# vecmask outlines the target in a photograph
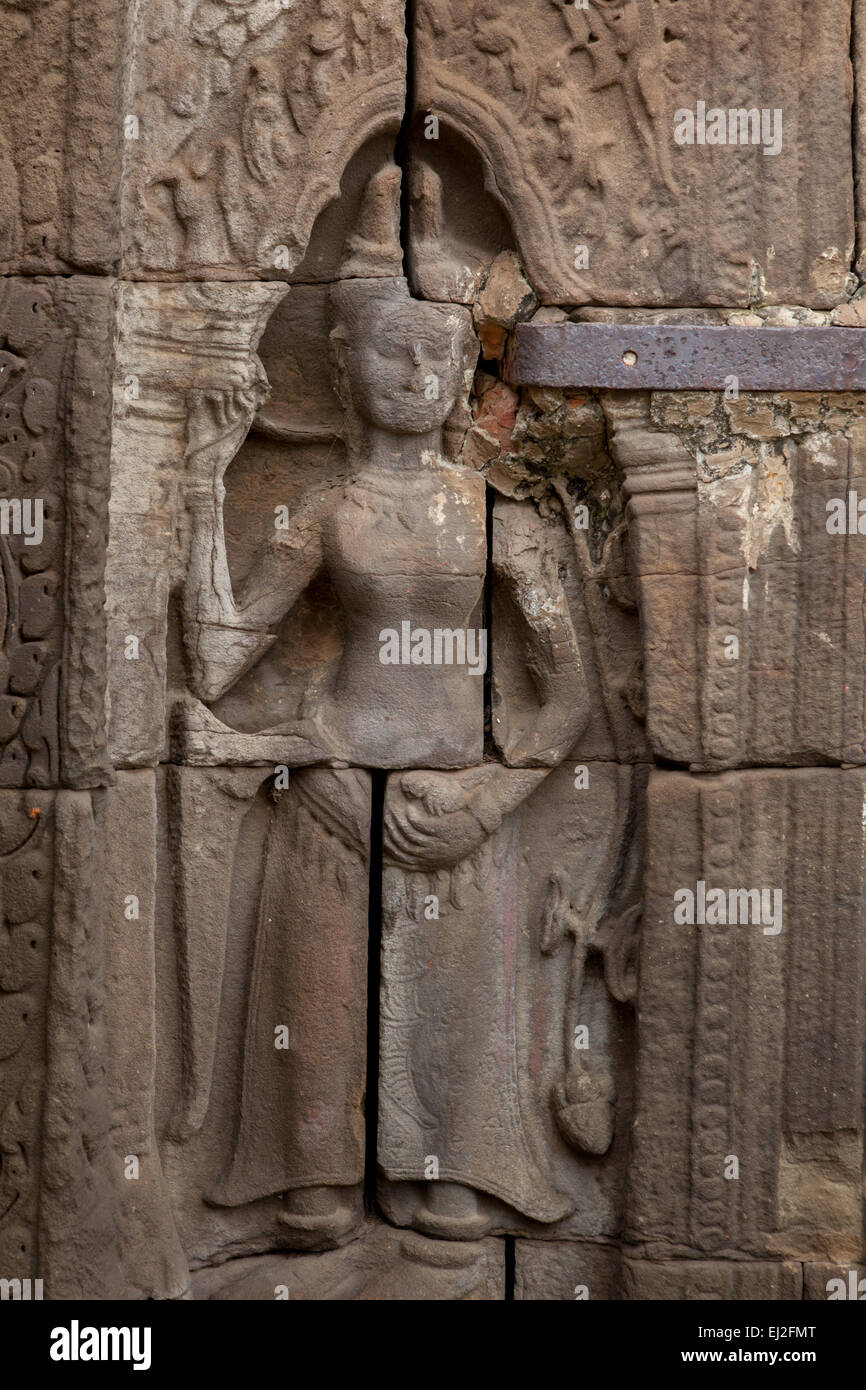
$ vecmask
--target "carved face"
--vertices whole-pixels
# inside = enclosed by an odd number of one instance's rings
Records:
[[[369,424],[400,434],[422,434],[442,427],[462,388],[463,357],[469,325],[467,311],[419,302],[410,297],[404,280],[386,280],[379,286],[357,282],[342,284],[334,300],[336,327],[334,332],[353,406]]]

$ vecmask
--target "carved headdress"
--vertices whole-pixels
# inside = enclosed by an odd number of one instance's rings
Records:
[[[389,163],[379,170],[370,178],[364,191],[356,229],[347,237],[344,256],[340,269],[340,278],[365,279],[379,277],[400,277],[403,273],[403,251],[400,240],[400,208],[402,173],[397,164]]]
[[[351,345],[361,346],[373,336],[402,331],[411,337],[409,318],[417,321],[419,339],[432,328],[449,345],[453,376],[459,384],[451,393],[461,402],[470,385],[479,350],[468,311],[461,306],[413,299],[403,270],[399,231],[400,169],[389,163],[370,178],[363,197],[357,228],[347,240],[340,280],[331,286],[329,300],[331,329],[330,337],[335,387],[345,411],[345,440],[351,452],[362,446],[363,433],[347,367],[347,351]]]

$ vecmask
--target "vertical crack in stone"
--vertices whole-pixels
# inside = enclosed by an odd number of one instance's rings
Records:
[[[369,896],[367,1032],[367,1060],[365,1106],[365,1203],[369,1212],[375,1210],[377,1184],[379,1059],[380,992],[381,984],[383,839],[383,819],[387,772],[373,770],[371,774],[370,863]]]
[[[400,240],[403,251],[403,274],[409,281],[410,196],[411,132],[415,115],[416,93],[416,63],[415,40],[416,0],[406,0],[405,13],[405,23],[407,43],[406,56],[406,80],[404,113],[394,150],[394,161],[400,167],[402,174],[400,209]]]
[[[493,620],[493,527],[495,494],[489,484],[486,488],[486,519],[487,565],[484,588],[484,627],[488,634],[488,646],[490,651]],[[496,756],[492,730],[492,654],[488,661],[484,677],[484,727],[485,755]]]
[[[516,1252],[516,1240],[514,1236],[505,1236],[505,1278],[504,1301],[515,1301]]]
[[[850,38],[850,59],[853,88],[852,95],[851,148],[852,179],[855,203],[855,230],[854,259],[850,268],[859,275],[864,251],[864,205],[866,201],[866,171],[862,167],[862,144],[866,131],[866,101],[863,90],[863,78],[858,60],[860,50],[866,50],[866,11],[863,0],[853,0],[851,15]]]

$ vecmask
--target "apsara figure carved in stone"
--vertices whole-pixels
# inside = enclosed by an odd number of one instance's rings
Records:
[[[330,293],[334,376],[344,409],[348,467],[344,480],[302,505],[287,531],[278,531],[236,596],[232,590],[221,523],[222,483],[217,481],[215,506],[195,506],[184,631],[193,691],[204,704],[216,701],[271,646],[273,630],[318,574],[326,570],[339,602],[344,633],[340,655],[306,696],[303,717],[261,731],[269,749],[285,739],[297,762],[330,764],[293,773],[289,792],[278,801],[268,843],[252,978],[240,1123],[230,1165],[210,1200],[232,1206],[279,1192],[288,1193],[285,1217],[299,1245],[346,1238],[358,1210],[338,1189],[356,1189],[363,1175],[364,951],[370,793],[367,769],[401,769],[389,781],[384,818],[387,975],[382,1023],[380,1166],[391,1179],[423,1180],[431,1142],[424,1130],[437,1107],[435,1147],[441,1172],[414,1224],[447,1236],[466,1236],[491,1224],[477,1209],[473,1188],[491,1193],[538,1221],[556,1221],[572,1207],[550,1179],[518,1076],[519,1013],[513,989],[519,924],[497,896],[495,863],[502,865],[504,821],[566,755],[588,720],[588,699],[569,608],[534,505],[502,500],[497,516],[493,577],[519,615],[537,702],[512,714],[501,740],[505,764],[485,754],[484,713],[488,555],[486,489],[482,475],[445,457],[442,429],[471,377],[477,350],[468,310],[413,300],[402,277],[342,279]],[[434,986],[440,1007],[420,1016],[400,989],[414,975],[417,940],[399,903],[426,876],[443,871],[456,910],[440,927],[443,967]],[[274,1047],[274,1025],[288,1016],[293,1019],[290,1063]],[[335,917],[352,920],[339,944],[331,941]],[[476,887],[466,900],[457,884],[470,878]],[[343,908],[329,900],[331,882]]]

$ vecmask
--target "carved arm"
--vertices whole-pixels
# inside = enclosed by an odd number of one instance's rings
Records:
[[[535,710],[509,710],[504,729],[496,736],[507,764],[512,767],[555,767],[564,759],[590,720],[589,697],[567,599],[558,572],[557,558],[550,545],[546,526],[531,503],[521,503],[499,498],[494,513],[493,567],[502,597],[508,597],[522,620],[520,635],[525,645],[525,664],[538,702]]]
[[[276,639],[266,629],[285,615],[321,564],[320,532],[309,516],[302,516],[290,533],[276,532],[263,559],[235,598],[230,577],[224,532],[225,471],[247,434],[251,421],[268,388],[258,377],[249,384],[221,392],[192,392],[189,404],[188,446],[186,453],[186,503],[190,529],[190,556],[183,596],[184,639],[192,692],[206,703],[217,699],[260,659]]]

